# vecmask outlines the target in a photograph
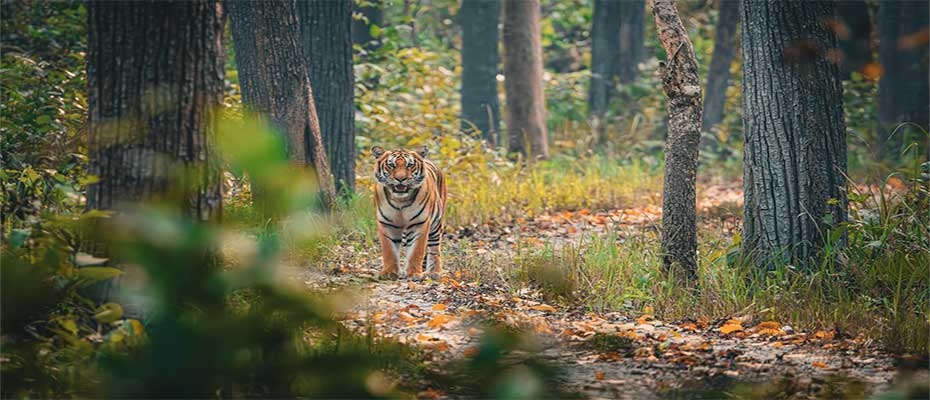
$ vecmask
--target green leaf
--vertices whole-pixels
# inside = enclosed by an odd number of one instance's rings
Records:
[[[114,322],[122,318],[123,314],[122,308],[119,304],[110,302],[111,303],[106,303],[97,308],[95,312],[94,318],[100,322],[106,324]]]
[[[378,25],[374,24],[370,25],[370,35],[374,38],[378,38],[381,36],[382,30]]]
[[[95,283],[114,278],[122,274],[124,272],[119,269],[111,267],[84,267],[77,269],[77,273],[80,278],[90,281],[89,283]]]

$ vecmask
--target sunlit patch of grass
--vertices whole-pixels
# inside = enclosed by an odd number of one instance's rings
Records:
[[[654,230],[644,229],[630,233],[618,232],[588,236],[577,242],[551,243],[540,246],[522,245],[512,267],[512,276],[537,287],[550,299],[574,302],[598,311],[654,309],[659,318],[672,321],[688,318],[714,319],[737,315],[751,315],[760,320],[776,320],[804,330],[836,329],[838,333],[878,340],[889,350],[927,354],[930,338],[930,273],[929,196],[908,192],[897,201],[875,205],[875,220],[860,219],[858,210],[867,206],[861,202],[853,204],[851,222],[845,226],[848,239],[837,233],[826,246],[820,262],[806,268],[782,264],[770,270],[757,269],[739,257],[739,237],[729,237],[713,226],[701,230],[698,281],[691,286],[684,286],[662,269],[659,237]]]

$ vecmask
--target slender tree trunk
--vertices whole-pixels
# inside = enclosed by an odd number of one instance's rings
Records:
[[[131,2],[87,2],[88,34],[89,172],[101,179],[87,190],[87,209],[122,210],[124,204],[150,199],[167,197],[177,202],[184,213],[202,221],[218,219],[221,215],[222,189],[219,167],[213,158],[214,120],[216,110],[222,103],[224,75],[223,18],[222,9],[216,0],[165,3],[156,1]]]
[[[684,272],[687,278],[694,280],[697,275],[697,259],[696,204],[695,185],[702,110],[700,78],[692,44],[680,19],[673,0],[653,0],[653,13],[659,38],[667,54],[667,65],[663,69],[663,88],[668,98],[669,127],[665,148],[665,169],[663,193],[662,245],[664,267],[669,270],[678,269]]]
[[[895,133],[896,126],[904,122],[913,122],[926,130],[928,126],[928,107],[930,88],[928,80],[928,47],[927,43],[928,27],[928,3],[924,1],[883,0],[879,4],[878,20],[880,45],[879,50],[880,63],[884,71],[879,82],[878,117],[880,126],[879,149],[878,153],[887,160],[898,159],[904,147],[915,141],[926,146],[926,136],[913,127],[904,126]]]
[[[846,137],[843,114],[843,98],[838,66],[828,56],[828,50],[836,48],[836,39],[823,23],[834,14],[832,2],[779,2],[743,1],[742,6],[743,97],[745,142],[744,171],[743,255],[761,266],[770,266],[777,262],[805,264],[817,256],[828,237],[828,231],[847,219],[847,202],[844,176],[846,172]]]
[[[645,0],[620,0],[619,5],[620,26],[619,31],[619,60],[616,73],[621,83],[629,83],[635,81],[639,74],[638,63],[642,60],[644,51],[644,30]]]
[[[540,24],[541,13],[539,0],[509,0],[503,2],[503,32],[505,87],[507,112],[506,119],[509,142],[508,151],[515,153],[523,153],[531,159],[549,157],[544,90]]]
[[[466,132],[477,129],[489,143],[498,144],[499,120],[500,109],[496,78],[499,66],[499,54],[498,50],[499,36],[500,4],[499,0],[463,0],[459,12],[459,21],[462,31],[462,82],[461,90],[462,120],[461,129]]]
[[[304,53],[318,113],[323,142],[336,184],[336,189],[339,194],[349,194],[354,192],[355,172],[354,80],[352,34],[352,0],[302,0],[298,3],[298,14],[301,30],[301,41],[304,46]]]
[[[318,117],[308,76],[307,57],[299,40],[300,35],[295,0],[280,1],[226,1],[237,58],[237,66],[242,89],[243,101],[247,107],[268,117],[284,134],[287,140],[289,157],[300,166],[311,164],[315,167],[325,209],[332,209],[336,204],[335,188],[323,145]]]
[[[850,79],[852,71],[857,71],[872,60],[872,50],[870,45],[872,30],[872,21],[869,14],[869,8],[866,0],[846,0],[836,2],[836,21],[833,29],[837,37],[839,48],[841,52],[841,74],[844,79]]]
[[[353,18],[352,34],[353,38],[353,43],[359,45],[365,52],[379,48],[381,44],[380,38],[372,35],[372,26],[382,27],[383,21],[383,17],[382,4],[380,0],[369,0],[363,5],[356,4],[354,14],[359,18]]]
[[[613,95],[615,85],[614,78],[618,75],[621,62],[620,49],[624,44],[617,45],[620,38],[620,11],[623,6],[620,1],[612,0],[594,0],[593,20],[591,34],[591,77],[588,95],[589,115],[599,121],[603,118]]]
[[[739,4],[737,0],[720,0],[720,4],[717,23],[713,54],[709,69],[704,104],[702,131],[708,132],[723,120],[727,89],[729,85],[730,75],[730,68],[736,52],[736,35],[739,16]]]

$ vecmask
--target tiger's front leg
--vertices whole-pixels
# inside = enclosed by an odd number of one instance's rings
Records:
[[[380,279],[397,279],[398,273],[399,243],[394,243],[387,235],[387,234],[379,223],[378,230],[378,234],[381,246],[382,260],[382,269],[380,273]]]
[[[411,233],[417,235],[413,244],[413,247],[408,250],[406,275],[408,279],[417,280],[422,279],[423,266],[426,255],[428,237],[426,228],[428,228],[429,224],[422,224],[423,228]]]

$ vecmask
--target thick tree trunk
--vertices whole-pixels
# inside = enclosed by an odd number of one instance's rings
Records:
[[[846,137],[843,114],[843,98],[838,66],[828,56],[828,50],[836,48],[836,39],[823,23],[834,14],[832,2],[778,2],[744,1],[742,7],[743,98],[745,143],[744,172],[743,255],[761,266],[771,266],[775,263],[806,264],[818,254],[828,237],[828,232],[847,219],[847,202],[844,176],[846,172]]]
[[[619,5],[620,28],[619,33],[619,59],[616,72],[621,83],[629,83],[635,81],[639,74],[638,63],[643,59],[644,45],[644,38],[645,0],[620,0]]]
[[[462,64],[461,103],[462,108],[461,129],[466,132],[477,129],[487,141],[494,145],[498,145],[499,119],[500,109],[496,78],[499,66],[499,54],[498,50],[499,38],[500,4],[499,0],[463,0],[459,12],[459,21],[462,31],[462,50],[461,54]]]
[[[339,195],[345,195],[354,192],[355,175],[354,84],[352,33],[352,0],[299,0],[298,5],[298,15],[301,31],[301,37],[319,119],[323,142]]]
[[[872,30],[872,21],[869,14],[869,6],[865,0],[846,0],[836,2],[836,23],[833,29],[837,37],[839,48],[841,52],[841,72],[843,79],[849,79],[853,71],[857,71],[872,60],[872,50],[870,45]]]
[[[507,112],[506,119],[509,143],[508,150],[514,153],[523,153],[531,159],[549,157],[544,90],[540,24],[541,13],[539,0],[509,0],[503,2],[503,32],[505,87]]]
[[[311,164],[315,167],[324,207],[331,209],[335,206],[336,200],[334,185],[323,145],[319,122],[308,75],[307,60],[299,40],[299,30],[295,0],[280,1],[226,1],[231,25],[244,104],[251,110],[267,116],[286,136],[290,160],[301,166]]]
[[[928,107],[930,88],[928,65],[928,47],[927,43],[928,17],[928,3],[924,1],[910,1],[888,0],[879,2],[878,22],[880,44],[879,51],[880,63],[884,70],[879,83],[878,115],[880,127],[880,149],[878,153],[887,160],[898,159],[904,147],[913,142],[926,144],[926,137],[915,128],[904,126],[895,133],[895,129],[901,122],[913,122],[926,130],[928,126]]]
[[[615,84],[614,79],[618,74],[621,62],[620,55],[620,49],[624,44],[618,45],[618,41],[620,37],[620,11],[623,6],[619,0],[594,0],[593,20],[591,34],[591,77],[588,95],[589,115],[598,120],[602,119],[612,98]]]
[[[712,58],[708,73],[703,118],[702,131],[708,132],[712,130],[714,126],[723,120],[727,89],[729,85],[730,75],[730,68],[736,52],[736,35],[739,16],[739,4],[737,0],[720,0],[720,5],[716,27],[716,34]]]
[[[122,210],[123,204],[149,199],[166,197],[178,202],[182,212],[202,221],[218,219],[221,215],[222,191],[220,169],[214,159],[213,150],[215,112],[222,102],[224,79],[223,14],[218,1],[204,0],[166,3],[157,1],[131,2],[87,2],[88,34],[89,172],[101,179],[87,190],[87,209]]]
[[[672,0],[653,0],[653,13],[659,38],[667,54],[667,64],[663,72],[663,88],[668,98],[669,127],[665,148],[665,167],[663,195],[662,243],[664,265],[667,270],[682,270],[687,278],[694,280],[697,275],[697,256],[696,205],[695,185],[702,110],[700,81],[697,64],[692,45]]]
[[[365,51],[377,49],[381,43],[379,37],[374,37],[371,33],[372,26],[376,26],[381,27],[383,23],[383,17],[382,4],[380,0],[367,0],[364,5],[358,5],[357,1],[354,11],[359,18],[353,18],[352,35],[353,39],[353,43],[358,45]]]

